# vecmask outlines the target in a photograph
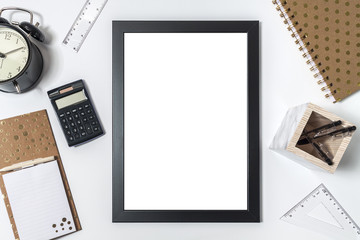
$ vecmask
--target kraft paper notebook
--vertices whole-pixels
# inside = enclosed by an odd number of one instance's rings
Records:
[[[292,32],[291,36],[295,39],[295,43],[299,45],[299,48],[314,74],[314,76],[324,92],[326,97],[331,99],[334,103],[342,100],[360,89],[360,1],[332,0],[273,0],[273,3],[277,5],[277,10],[281,12],[280,16],[284,18],[284,23],[288,25],[288,30]]]
[[[46,110],[39,111],[6,119],[0,121],[0,187],[14,235],[15,239],[25,240],[35,239],[39,240],[46,239],[53,239],[81,230],[81,227],[64,169],[56,144],[49,121]],[[49,161],[24,168],[17,168],[11,171],[7,171],[9,166],[24,165],[24,163],[35,159],[49,159]]]

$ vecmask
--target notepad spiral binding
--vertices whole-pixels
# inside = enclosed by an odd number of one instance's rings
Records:
[[[296,18],[295,14],[292,14],[290,7],[287,7],[288,3],[286,0],[281,1],[279,0],[273,0],[272,3],[276,6],[276,10],[280,12],[280,17],[284,18],[284,24],[288,25],[287,29],[292,32],[291,35],[295,39],[295,43],[300,46],[299,49],[303,54],[301,55],[306,59],[306,63],[311,66],[310,70],[314,72],[314,78],[317,79],[317,82],[320,86],[322,91],[326,93],[325,97],[332,100],[335,104],[337,101],[334,96],[337,90],[331,91],[330,87],[332,87],[334,83],[329,82],[329,76],[326,76],[327,69],[322,67],[322,63],[320,62],[316,64],[315,60],[319,57],[315,52],[314,48],[307,48],[310,46],[310,42],[305,40],[308,36],[307,32],[302,35],[302,28],[297,29],[294,27],[300,25]],[[313,53],[314,57],[311,56]]]

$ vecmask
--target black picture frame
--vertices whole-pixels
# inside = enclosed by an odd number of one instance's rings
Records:
[[[112,173],[113,195],[112,199],[113,211],[113,222],[260,222],[260,165],[259,142],[259,21],[113,21],[113,35],[112,42],[113,48],[112,71],[113,73],[112,78],[113,90],[112,94],[113,106],[113,165]],[[247,173],[248,199],[248,206],[247,210],[124,210],[124,152],[124,33],[230,33],[247,33],[248,39],[248,50],[247,54],[248,66],[248,108],[247,112],[248,128],[248,157],[247,161],[248,165]]]

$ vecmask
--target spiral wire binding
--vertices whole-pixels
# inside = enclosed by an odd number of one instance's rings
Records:
[[[333,84],[329,82],[329,76],[324,77],[326,72],[327,72],[327,68],[323,68],[323,67],[320,61],[317,65],[314,60],[314,59],[318,59],[319,56],[316,54],[313,59],[311,54],[314,54],[314,49],[310,47],[311,43],[305,39],[309,36],[307,33],[303,33],[303,29],[301,27],[297,32],[295,26],[299,25],[299,22],[295,20],[295,15],[291,13],[291,8],[287,6],[287,1],[273,0],[272,3],[276,5],[276,10],[281,12],[280,17],[284,18],[284,24],[288,25],[287,29],[292,32],[291,35],[295,39],[295,43],[299,46],[299,50],[304,53],[301,55],[306,59],[306,63],[310,66],[310,70],[314,72],[314,77],[317,81],[321,88],[321,90],[325,92],[325,97],[331,99],[334,103],[338,101],[332,95],[336,93],[336,89],[332,92],[330,88]]]

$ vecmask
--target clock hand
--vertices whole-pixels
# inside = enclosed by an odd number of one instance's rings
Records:
[[[0,52],[0,57],[1,59],[6,58],[6,55]]]
[[[15,49],[8,52],[2,55],[5,55],[6,58],[6,55],[13,53],[19,50],[24,49],[24,47],[20,47],[20,48]]]

